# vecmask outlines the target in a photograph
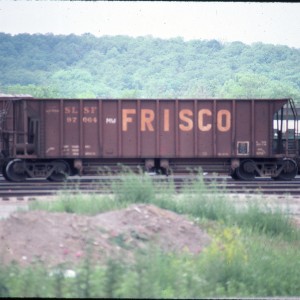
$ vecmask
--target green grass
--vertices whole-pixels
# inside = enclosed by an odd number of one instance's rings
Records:
[[[113,189],[116,201],[120,203],[127,203],[125,204],[134,203],[153,203],[155,198],[155,194],[156,194],[154,186],[150,176],[141,172],[138,175],[128,171],[121,176],[121,182],[113,183]]]
[[[44,210],[52,212],[61,212],[74,213],[88,215],[93,215],[112,210],[116,209],[120,209],[126,207],[126,203],[121,203],[113,197],[109,196],[101,196],[93,193],[89,194],[85,194],[81,193],[73,194],[67,191],[63,191],[58,194],[58,200],[42,201],[34,201],[29,204],[29,210]]]
[[[197,180],[177,195],[172,182],[162,189],[155,186],[149,176],[141,174],[137,175],[127,172],[122,178],[120,183],[113,186],[113,195],[100,196],[95,194],[87,195],[80,194],[74,195],[67,191],[59,193],[59,200],[46,203],[38,201],[30,204],[30,209],[42,209],[92,215],[110,210],[121,209],[132,203],[149,203],[187,216],[207,230],[212,239],[212,243],[196,256],[187,252],[180,254],[166,253],[152,245],[142,251],[135,251],[135,261],[130,263],[120,258],[111,259],[101,265],[94,262],[91,255],[78,267],[62,265],[51,271],[38,263],[24,269],[14,264],[7,267],[0,265],[0,297],[55,297],[154,298],[192,298],[215,297],[237,297],[300,296],[299,280],[300,276],[300,240],[299,229],[295,228],[285,211],[271,209],[262,204],[264,200],[261,196],[241,210],[236,208],[223,192],[219,190],[214,182],[208,186],[200,175]],[[77,276],[69,279],[66,271],[71,268]]]
[[[125,262],[122,258],[109,259],[105,265],[97,264],[89,257],[73,270],[76,276],[67,276],[70,266],[59,265],[55,270],[49,270],[38,264],[25,268],[13,265],[0,271],[1,276],[0,295],[10,297],[69,297],[76,298],[80,297],[129,298],[190,298],[217,297],[245,297],[300,296],[299,280],[300,272],[300,266],[299,241],[292,246],[279,239],[272,239],[244,232],[236,227],[217,226],[211,234],[214,238],[213,242],[199,255],[193,255],[187,252],[181,254],[165,253],[151,245],[146,249],[135,253],[136,260],[132,263]]]
[[[263,202],[262,198],[248,204],[244,212],[235,212],[233,222],[235,222],[238,226],[262,233],[264,233],[270,236],[281,236],[286,239],[299,238],[299,233],[296,229],[292,224],[287,210],[282,210],[278,208],[272,209],[263,204],[260,204],[259,201]]]

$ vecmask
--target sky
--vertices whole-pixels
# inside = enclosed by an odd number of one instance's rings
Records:
[[[216,39],[222,42],[240,41],[246,44],[258,42],[277,45],[285,45],[300,49],[300,3],[274,2],[211,2],[139,1],[28,1],[22,0],[16,1],[0,0],[0,32],[13,34],[26,33],[33,34],[37,33],[44,34],[50,33],[67,35],[72,33],[78,35],[89,33],[96,36],[111,35],[126,35],[135,37],[148,35],[165,39],[181,37],[185,40],[199,39],[204,40]]]

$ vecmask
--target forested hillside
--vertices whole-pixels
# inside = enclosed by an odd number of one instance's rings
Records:
[[[120,97],[125,98],[134,97],[138,98],[157,97],[163,98],[204,97],[291,97],[300,102],[300,49],[258,43],[250,46],[240,42],[222,43],[215,40],[203,40],[185,41],[180,38],[166,40],[150,37],[152,36],[134,38],[123,36],[106,36],[98,38],[89,34],[80,36],[70,35],[66,36],[21,34],[14,36],[0,32],[0,93],[20,94],[24,93],[39,97]]]

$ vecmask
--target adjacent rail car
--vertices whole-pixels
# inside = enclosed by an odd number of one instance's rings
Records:
[[[230,174],[234,179],[250,180],[256,177],[269,177],[288,180],[292,179],[297,175],[299,154],[298,145],[297,114],[292,99],[39,99],[27,97],[1,97],[0,102],[0,139],[2,172],[4,177],[11,181],[22,181],[28,178],[45,178],[55,181],[63,180],[66,176],[96,174],[101,167],[119,165],[140,166],[147,170],[157,170],[167,173],[171,171],[178,172],[184,169],[201,167],[204,171]]]

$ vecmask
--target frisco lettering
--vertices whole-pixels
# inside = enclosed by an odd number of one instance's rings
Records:
[[[95,116],[97,111],[97,107],[93,107],[95,106],[91,107],[84,107],[83,110],[83,115],[84,115],[81,120],[84,123],[91,124],[95,124],[98,122],[98,118]],[[78,121],[79,120],[77,116],[79,113],[79,111],[77,107],[73,106],[67,106],[64,108],[64,112],[66,116],[66,122],[76,124]]]
[[[206,132],[211,130],[213,125],[213,112],[209,109],[200,109],[197,113],[197,117],[195,122],[195,120],[193,111],[189,109],[183,109],[178,112],[179,122],[179,129],[182,131],[189,131],[193,130],[194,126],[197,126],[200,131]],[[155,125],[155,114],[154,110],[148,109],[140,109],[140,131],[154,131]],[[226,132],[230,130],[231,126],[231,112],[225,109],[221,109],[217,111],[216,118],[216,126],[218,131],[222,132]],[[137,115],[137,109],[122,109],[122,131],[128,131],[130,124],[136,121]],[[170,109],[164,109],[162,119],[160,119],[163,129],[166,132],[170,131]]]
[[[74,106],[68,106],[64,108],[64,110],[65,114],[78,114],[79,112],[78,108]],[[97,107],[84,107],[83,110],[83,114],[96,114],[97,110]]]
[[[187,109],[181,109],[178,113],[178,117],[179,121],[178,126],[180,130],[185,132],[193,130],[196,126],[201,132],[207,132],[211,130],[213,125],[213,112],[209,109],[200,109],[194,116],[194,111]],[[151,109],[141,109],[139,114],[140,130],[143,131],[148,131],[152,132],[155,131],[155,111]],[[221,109],[216,112],[216,127],[218,131],[223,132],[229,131],[231,127],[231,114],[229,110]],[[122,131],[127,131],[131,123],[137,122],[138,116],[138,110],[133,108],[131,109],[122,109]],[[97,123],[97,117],[95,116],[97,112],[97,107],[84,107],[83,112],[84,116],[81,122],[88,123]],[[170,131],[170,127],[171,113],[170,109],[164,109],[159,120],[160,126],[162,126],[164,132]],[[67,123],[77,123],[78,119],[77,116],[79,112],[77,107],[71,106],[69,107],[65,107],[64,111],[66,115],[70,115],[67,118]],[[106,124],[116,124],[116,118],[108,117],[105,120]]]

